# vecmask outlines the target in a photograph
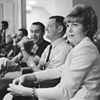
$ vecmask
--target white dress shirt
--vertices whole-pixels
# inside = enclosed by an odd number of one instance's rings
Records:
[[[6,43],[7,43],[11,42],[14,36],[15,36],[15,32],[11,29],[10,28],[6,29],[5,39]]]
[[[52,69],[58,67],[63,64],[64,64],[67,57],[67,56],[71,50],[71,48],[69,44],[67,43],[66,43],[65,39],[61,38],[60,38],[56,40],[52,43],[51,42],[52,47],[49,59],[48,64],[46,69]],[[41,57],[40,62],[41,63],[46,63],[46,61],[48,54],[50,45],[48,46],[47,47],[44,51]]]

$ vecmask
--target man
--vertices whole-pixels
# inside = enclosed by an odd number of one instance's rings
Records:
[[[26,29],[22,28],[20,30],[19,28],[18,34],[17,32],[16,37],[13,38],[13,46],[10,52],[8,53],[7,58],[4,57],[0,58],[0,72],[1,70],[0,76],[3,77],[3,75],[5,72],[4,71],[9,71],[7,70],[11,71],[20,70],[20,68],[17,68],[15,67],[19,65],[15,63],[13,63],[13,62],[8,59],[10,59],[15,56],[20,52],[20,49],[17,44],[23,37],[28,35],[28,31]],[[8,66],[9,64],[9,68],[8,70]],[[5,69],[6,70],[4,70],[4,69]]]
[[[44,40],[43,35],[44,37],[45,31],[45,26],[40,22],[36,22],[32,23],[32,24],[30,28],[31,38],[32,39],[30,39],[26,37],[25,36],[19,44],[19,46],[20,46],[22,51],[22,53],[21,53],[14,58],[12,60],[16,62],[19,62],[20,61],[20,57],[23,55],[24,58],[27,63],[27,59],[32,60],[34,59],[33,54],[32,57],[30,53],[30,56],[26,49],[23,51],[22,48],[24,48],[26,47],[24,47],[25,45],[26,44],[31,41],[32,41],[37,45],[34,45],[33,48],[33,50],[35,46],[37,46],[37,48],[36,52],[35,52],[37,56],[36,56],[38,60],[40,58],[42,53],[47,46],[48,45],[50,44],[48,41]],[[23,45],[22,47],[20,45],[20,44],[24,44]]]
[[[28,35],[28,31],[26,29],[22,28],[21,28],[17,31],[19,32],[15,35],[17,36],[13,38],[13,47],[9,54],[8,53],[7,57],[13,57],[17,55],[20,51],[20,49],[17,44],[17,43],[21,41],[23,37]]]
[[[66,41],[63,39],[63,35],[65,34],[66,31],[66,28],[65,25],[63,24],[64,17],[61,16],[53,16],[49,18],[49,20],[46,28],[47,34],[46,37],[51,40],[52,49],[51,49],[51,52],[49,57],[49,60],[47,61],[47,58],[48,58],[48,53],[49,53],[50,44],[45,50],[43,53],[40,59],[39,64],[36,66],[33,62],[34,66],[33,65],[30,65],[31,68],[32,68],[33,71],[39,71],[45,69],[45,70],[53,69],[60,66],[60,65],[64,64],[64,63],[69,52],[70,52],[71,49],[70,49],[70,46],[66,43]],[[2,90],[2,92],[0,92],[0,94],[4,93],[2,97],[4,96],[4,94],[6,94],[7,93],[6,88],[9,86],[7,84],[5,90],[4,90],[1,88],[1,85],[3,87],[2,84],[5,84],[7,82],[7,80],[2,80],[0,85],[0,91]],[[24,52],[23,45],[21,44],[20,45],[22,48],[21,49],[23,49],[23,51],[22,51],[24,53],[25,51]],[[6,91],[6,92],[3,92],[3,91]],[[11,83],[9,82],[9,83]]]
[[[11,50],[13,41],[13,36],[14,38],[15,34],[13,30],[9,28],[9,25],[7,21],[2,21],[1,24],[0,37],[1,38],[0,41],[0,46],[1,50],[0,48],[1,57],[4,56],[6,56],[9,52]]]

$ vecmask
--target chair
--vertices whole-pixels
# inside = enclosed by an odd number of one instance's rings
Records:
[[[100,41],[94,41],[93,43],[95,44],[98,49],[100,55]]]

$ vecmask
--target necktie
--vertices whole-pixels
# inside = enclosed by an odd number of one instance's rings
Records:
[[[49,61],[50,53],[51,53],[52,45],[50,45],[47,58],[46,61],[47,63]]]
[[[5,29],[3,32],[3,42],[5,43],[6,42],[5,39]]]

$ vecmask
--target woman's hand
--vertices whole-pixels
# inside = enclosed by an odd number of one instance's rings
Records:
[[[28,88],[21,85],[19,85],[9,84],[9,88],[6,90],[10,91],[10,93],[14,96],[31,96],[32,94],[32,88]]]
[[[12,84],[15,85],[25,85],[26,82],[31,81],[37,81],[37,79],[34,73],[29,73],[31,74],[26,74],[25,76],[25,74],[13,80]]]
[[[23,84],[25,81],[25,75],[23,75],[13,80],[12,84],[16,85]]]

